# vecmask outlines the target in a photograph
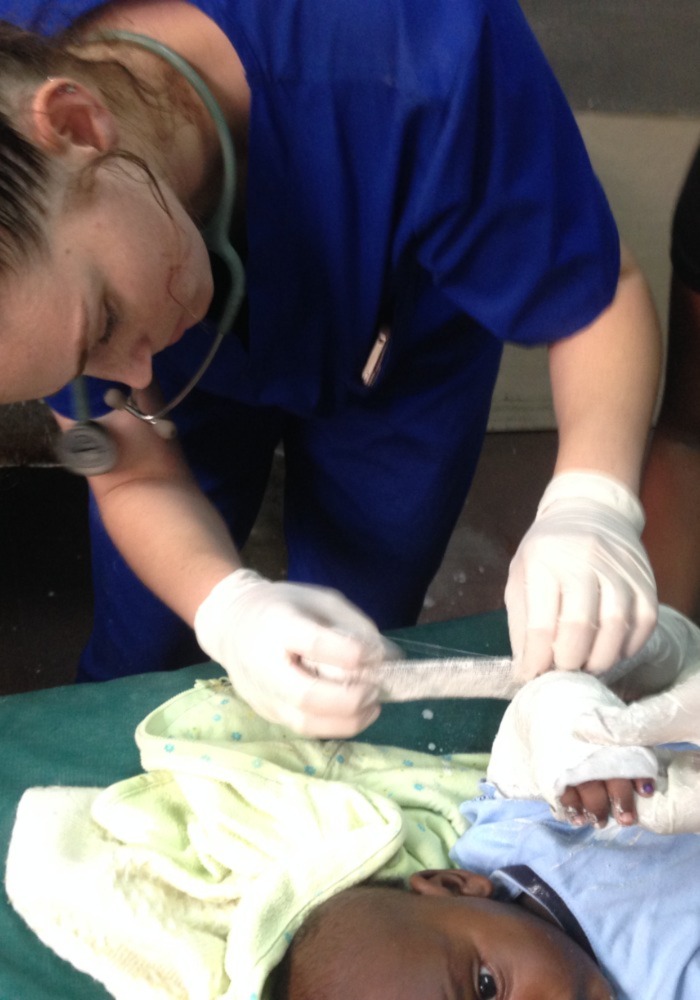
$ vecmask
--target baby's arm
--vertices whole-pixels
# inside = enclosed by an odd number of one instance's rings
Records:
[[[566,811],[566,804],[586,803],[595,807],[589,810],[599,822],[603,820],[601,801],[608,783],[623,781],[625,785],[612,784],[612,793],[626,805],[632,796],[633,782],[641,782],[635,788],[655,779],[659,769],[653,751],[639,746],[620,748],[599,747],[573,735],[580,716],[597,708],[622,704],[619,698],[591,674],[552,672],[531,681],[517,694],[506,711],[493,747],[488,776],[503,795],[514,798],[541,798],[548,802],[557,817],[568,821],[574,817]]]
[[[635,702],[626,706],[600,706],[587,715],[580,715],[574,735],[591,743],[610,746],[641,745],[657,746],[670,743],[700,744],[700,628],[674,609],[661,605],[657,630],[644,650],[633,660],[634,668],[612,687],[625,702]],[[639,821],[645,828],[661,833],[700,832],[700,751],[689,750],[681,753],[656,752],[663,771],[653,798],[643,796],[635,802]],[[578,810],[585,800],[584,808],[596,813],[594,800],[599,801],[600,791],[586,789],[581,797],[582,787],[567,790],[561,800],[564,805]]]

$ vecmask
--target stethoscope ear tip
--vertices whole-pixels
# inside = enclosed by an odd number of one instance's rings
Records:
[[[113,409],[120,410],[127,408],[128,398],[121,390],[115,388],[111,388],[105,393],[103,398],[106,405]]]
[[[105,403],[114,410],[125,410],[134,416],[148,423],[155,432],[164,440],[172,440],[177,433],[175,422],[162,418],[157,415],[145,414],[141,411],[132,398],[126,396],[120,389],[112,388],[105,393],[103,398]]]
[[[177,434],[176,426],[174,422],[166,419],[157,419],[152,424],[153,429],[163,440],[171,440],[175,438]]]

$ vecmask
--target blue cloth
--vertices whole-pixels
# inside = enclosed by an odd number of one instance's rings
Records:
[[[483,783],[484,797],[466,802],[461,809],[471,826],[452,850],[452,859],[460,866],[489,876],[506,866],[526,864],[562,899],[582,928],[603,971],[617,990],[617,1000],[686,1000],[700,996],[700,905],[697,888],[700,877],[700,838],[696,834],[661,836],[636,827],[624,828],[611,823],[603,830],[573,827],[554,820],[546,803],[497,798],[492,785]]]
[[[247,308],[192,399],[173,413],[186,454],[203,486],[222,507],[239,545],[246,539],[275,442],[284,441],[287,479],[285,521],[291,579],[335,585],[386,629],[414,622],[467,494],[481,446],[503,342],[548,343],[585,327],[610,303],[619,274],[619,246],[616,228],[568,107],[515,0],[385,0],[198,0],[197,4],[230,38],[243,62],[252,94],[246,202]],[[108,661],[103,642],[85,674],[134,672],[192,662],[184,627],[140,588],[100,528],[92,536],[97,630],[122,652]],[[50,32],[97,6],[94,1],[0,0],[0,13]],[[155,359],[154,369],[167,395],[183,386],[202,354],[203,330],[197,328]],[[390,326],[391,338],[375,383],[365,386],[362,373],[379,329]],[[94,415],[104,412],[104,385],[90,381]],[[234,465],[242,447],[248,457],[252,486]],[[50,400],[59,411],[73,413],[69,393]]]

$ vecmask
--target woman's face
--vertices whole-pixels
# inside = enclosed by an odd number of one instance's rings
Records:
[[[65,197],[52,207],[47,227],[48,251],[16,274],[9,273],[0,284],[0,403],[31,399],[51,394],[82,373],[125,383],[135,389],[144,388],[152,381],[151,357],[172,343],[205,315],[213,290],[209,260],[201,234],[167,185],[161,189],[169,211],[164,209],[144,172],[135,163],[110,159],[97,168],[89,192]]]

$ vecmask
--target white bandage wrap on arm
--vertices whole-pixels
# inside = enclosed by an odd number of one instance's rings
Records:
[[[514,698],[505,714],[494,743],[487,776],[505,797],[529,799],[542,798],[563,818],[559,799],[567,787],[587,781],[615,778],[655,778],[659,772],[655,753],[643,747],[600,747],[575,737],[573,733],[580,715],[602,705],[619,705],[619,699],[596,678],[584,673],[550,672],[526,684]]]
[[[658,780],[655,794],[650,798],[637,798],[637,810],[640,824],[647,829],[661,834],[700,833],[700,751],[690,750],[679,752],[657,750],[662,768],[662,778]]]

